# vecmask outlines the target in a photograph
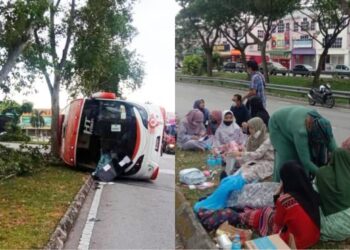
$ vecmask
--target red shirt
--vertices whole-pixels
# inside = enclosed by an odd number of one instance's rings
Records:
[[[319,241],[320,235],[320,230],[304,210],[297,200],[293,198],[290,194],[282,194],[278,199],[276,203],[276,212],[274,220],[276,225],[280,228],[287,226],[286,232],[281,232],[280,235],[283,240],[288,244],[289,240],[289,233],[293,234],[295,241],[296,247],[299,249],[304,249],[309,247],[315,244]]]

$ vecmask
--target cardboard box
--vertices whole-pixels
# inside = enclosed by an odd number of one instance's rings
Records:
[[[246,241],[245,244],[245,249],[258,249],[256,250],[263,249],[291,249],[280,237],[278,234],[274,234],[267,237],[258,238],[250,241]]]
[[[241,238],[242,245],[243,245],[245,241],[250,240],[252,237],[252,231],[248,229],[243,229],[237,228],[231,225],[226,221],[226,222],[220,225],[216,232],[216,235],[217,237],[223,234],[226,234],[232,241],[234,238],[235,234],[239,234]]]

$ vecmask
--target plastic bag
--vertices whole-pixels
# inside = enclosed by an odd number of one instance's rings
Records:
[[[188,185],[192,185],[201,184],[205,182],[206,181],[206,177],[204,176],[203,172],[196,168],[191,168],[189,169],[185,169],[181,170],[179,174],[179,178],[180,182]]]

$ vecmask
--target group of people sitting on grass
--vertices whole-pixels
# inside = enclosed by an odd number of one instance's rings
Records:
[[[350,237],[350,138],[346,139],[339,148],[334,139],[330,122],[314,110],[299,106],[285,107],[269,115],[258,96],[249,99],[249,107],[243,106],[240,95],[235,95],[233,100],[236,104],[225,112],[215,111],[210,112],[205,108],[204,100],[198,100],[180,124],[178,136],[178,147],[184,150],[207,150],[214,154],[221,154],[225,160],[220,183],[214,192],[198,201],[193,208],[205,228],[213,231],[226,221],[233,225],[244,225],[255,230],[262,236],[278,233],[288,243],[292,236],[298,249],[311,247],[320,240],[342,241]],[[229,159],[234,159],[234,166],[227,166]]]

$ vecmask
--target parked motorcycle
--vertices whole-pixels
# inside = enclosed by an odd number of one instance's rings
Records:
[[[332,108],[335,104],[335,99],[332,92],[330,84],[325,84],[327,85],[322,85],[318,88],[313,88],[309,91],[308,96],[309,103],[310,105],[314,105],[317,103],[321,104],[323,106],[327,106],[325,107]]]

